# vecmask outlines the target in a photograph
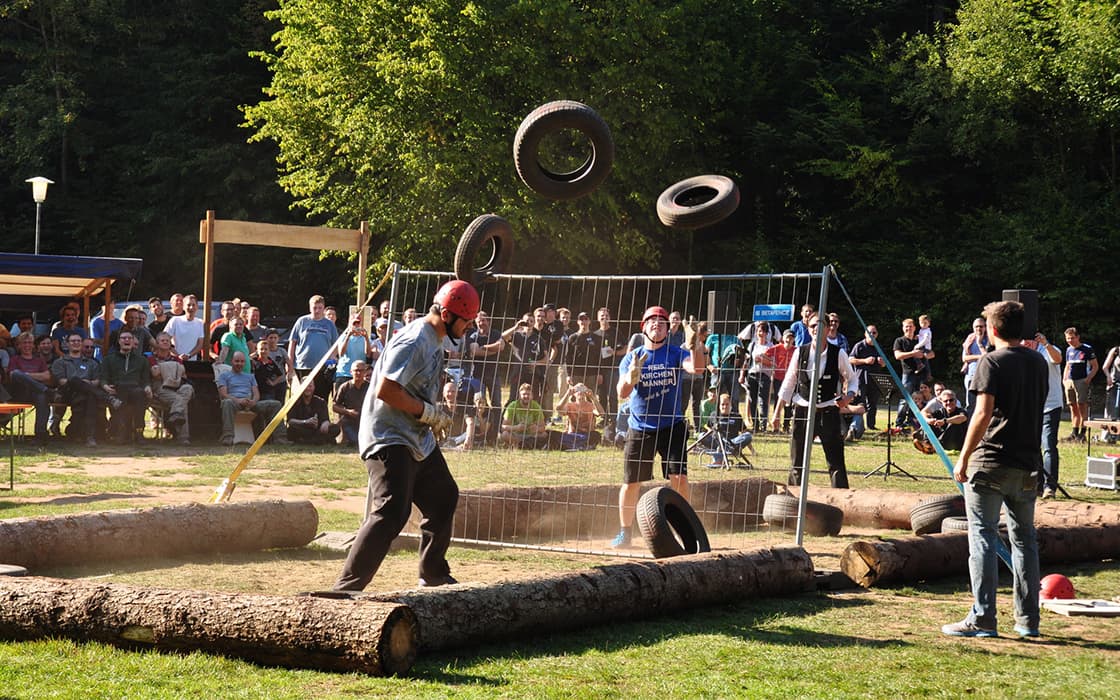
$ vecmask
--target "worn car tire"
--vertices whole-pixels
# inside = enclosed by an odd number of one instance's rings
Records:
[[[454,270],[457,278],[468,282],[476,287],[494,281],[494,275],[507,272],[512,257],[513,247],[512,229],[506,220],[494,214],[485,214],[478,217],[470,223],[461,236],[454,257]],[[491,253],[488,260],[480,267],[475,267],[475,263],[486,250],[489,245]]]
[[[843,520],[843,512],[840,508],[827,504],[811,501],[806,503],[806,521],[803,529],[805,533],[815,536],[835,536],[841,531]],[[796,532],[799,498],[784,494],[770,494],[764,501],[762,513],[763,520],[773,526],[780,527],[783,531],[791,533]]]
[[[734,181],[727,177],[716,175],[702,175],[683,180],[671,186],[662,192],[657,201],[657,214],[662,223],[672,228],[693,229],[712,225],[725,219],[737,209],[740,201],[739,189]]]
[[[534,110],[523,120],[516,133],[514,143],[514,161],[518,175],[528,187],[542,196],[556,200],[570,200],[589,194],[605,180],[613,166],[614,144],[608,124],[592,109],[579,101],[561,100],[544,104]],[[570,172],[553,172],[545,168],[540,162],[540,146],[546,136],[567,129],[579,130],[590,140],[591,153],[584,163]]]
[[[637,504],[637,521],[639,529],[651,552],[655,558],[665,558],[710,551],[710,544],[704,527],[694,509],[678,492],[668,487],[658,487],[646,492]]]
[[[952,516],[963,516],[965,512],[963,496],[956,494],[947,494],[924,499],[914,506],[910,513],[911,528],[915,535],[931,534],[941,531],[942,523],[945,518]]]

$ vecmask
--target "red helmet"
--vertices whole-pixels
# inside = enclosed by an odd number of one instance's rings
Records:
[[[659,317],[668,322],[669,318],[669,314],[664,307],[658,306],[651,306],[646,309],[642,318],[642,323],[644,324],[646,320],[655,317]]]
[[[440,287],[434,298],[434,302],[444,309],[466,320],[475,320],[480,308],[480,297],[475,288],[467,282],[459,280],[452,280]]]
[[[1041,585],[1040,598],[1045,600],[1052,599],[1074,599],[1076,596],[1074,587],[1072,583],[1066,576],[1059,574],[1051,574],[1041,578]]]

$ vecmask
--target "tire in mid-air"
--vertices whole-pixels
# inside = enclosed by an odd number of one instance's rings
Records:
[[[507,272],[511,261],[513,249],[512,229],[506,220],[494,214],[484,214],[472,221],[462,234],[455,253],[454,262],[454,271],[457,278],[478,287],[494,281],[494,275]],[[477,262],[488,252],[490,256],[478,267]]]
[[[577,101],[561,100],[547,103],[535,109],[523,120],[516,133],[514,143],[514,161],[518,175],[529,188],[547,198],[557,200],[571,200],[589,194],[607,178],[613,164],[614,146],[609,126],[593,109]],[[591,153],[583,163],[569,172],[554,172],[541,164],[541,142],[549,135],[564,130],[578,130],[590,141]]]
[[[680,181],[663,191],[657,201],[657,214],[662,223],[669,227],[683,229],[694,229],[712,225],[724,220],[736,210],[740,201],[739,189],[734,181],[727,177],[716,175],[702,175]]]
[[[655,558],[664,558],[710,551],[710,544],[704,527],[694,509],[678,492],[668,487],[657,487],[646,492],[637,504],[637,522],[642,535]]]

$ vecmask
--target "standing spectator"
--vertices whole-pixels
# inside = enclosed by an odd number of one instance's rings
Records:
[[[913,394],[918,391],[926,373],[926,365],[934,356],[934,352],[923,349],[917,347],[916,327],[913,318],[907,318],[902,323],[903,335],[895,339],[893,346],[893,351],[895,359],[901,362],[902,372],[902,380],[904,395],[900,402],[896,424],[901,428],[909,425],[913,419],[905,399],[905,394]]]
[[[180,316],[172,315],[165,329],[172,337],[175,352],[182,361],[197,360],[204,344],[206,335],[202,320],[196,317],[198,306],[196,297],[192,294],[184,298],[184,313]]]
[[[173,317],[182,316],[185,314],[185,296],[181,293],[175,292],[169,298],[170,310],[169,314]]]
[[[745,353],[744,347],[736,335],[712,333],[708,336],[706,342],[708,369],[711,373],[711,379],[712,385],[717,387],[717,394],[728,393],[732,398],[732,404],[737,408],[740,398],[740,388],[737,378]]]
[[[978,400],[953,475],[964,486],[968,522],[969,568],[974,603],[964,620],[941,627],[945,635],[968,637],[998,637],[996,599],[998,580],[999,521],[1001,506],[1006,508],[1012,556],[1015,632],[1024,637],[1038,637],[1040,574],[1034,518],[1037,476],[1041,463],[1042,411],[1047,391],[1046,365],[1038,353],[1020,344],[1024,313],[1022,304],[1010,301],[989,303],[984,310],[989,334],[996,350],[980,358],[974,380]]]
[[[1063,404],[1062,373],[1062,353],[1058,348],[1050,344],[1045,335],[1037,333],[1034,341],[1038,352],[1042,357],[1047,368],[1048,386],[1046,397],[1043,407],[1042,430],[1042,460],[1043,474],[1038,485],[1043,499],[1054,498],[1059,485],[1059,453],[1058,449],[1059,433]]]
[[[61,319],[56,328],[52,329],[51,336],[54,351],[57,356],[64,356],[68,351],[67,345],[69,337],[76,332],[83,338],[88,337],[88,333],[79,323],[79,311],[73,304],[66,304],[60,311]]]
[[[359,434],[359,450],[369,474],[372,510],[359,530],[334,590],[362,590],[372,580],[395,538],[407,522],[414,503],[421,513],[420,586],[436,586],[456,583],[446,559],[459,490],[432,432],[448,427],[451,417],[437,409],[442,384],[443,338],[448,335],[457,340],[468,332],[479,310],[479,295],[471,285],[458,280],[444,284],[435,294],[435,306],[420,322],[410,325],[392,337],[373,373],[371,393],[363,405]]]
[[[790,445],[791,468],[787,484],[794,486],[801,484],[804,468],[804,450],[807,440],[812,440],[814,435],[820,438],[833,488],[848,488],[840,411],[855,397],[855,387],[847,353],[836,345],[824,343],[824,354],[819,356],[816,337],[818,333],[819,316],[812,314],[807,324],[814,341],[810,344],[798,346],[794,352],[781,387],[772,426],[777,430],[781,410],[788,404],[794,404],[793,430]],[[819,364],[818,394],[816,400],[815,423],[811,431],[808,425],[808,415],[811,380],[810,360]]]
[[[970,414],[975,402],[975,392],[970,388],[978,360],[987,352],[990,344],[986,328],[986,322],[981,316],[973,320],[972,331],[965,339],[962,344],[962,358],[964,377],[964,386],[966,391],[965,410]]]
[[[1079,331],[1074,327],[1065,329],[1065,339],[1068,346],[1065,353],[1066,365],[1063,381],[1063,388],[1070,408],[1073,427],[1069,440],[1073,442],[1086,442],[1085,421],[1088,417],[1089,386],[1099,369],[1099,363],[1092,347],[1081,341]]]
[[[539,307],[533,310],[531,323],[522,320],[502,333],[502,339],[513,347],[514,363],[510,365],[509,382],[510,386],[519,386],[523,383],[529,383],[532,388],[533,398],[539,402],[544,390],[546,367],[548,363],[550,349],[545,333],[545,311]]]
[[[770,332],[767,322],[761,322],[756,325],[756,336],[746,348],[746,356],[750,359],[749,369],[744,368],[746,377],[740,376],[740,383],[745,383],[747,387],[747,416],[753,427],[753,432],[757,433],[765,431],[768,421],[770,401],[771,385],[774,369],[773,357],[768,352],[774,346],[769,342]]]
[[[702,408],[706,391],[710,385],[707,374],[707,368],[710,363],[707,353],[706,341],[709,335],[707,322],[700,322],[695,325],[695,335],[700,338],[695,342],[701,354],[703,370],[696,374],[685,373],[682,377],[681,396],[681,413],[685,416],[691,404],[692,423],[694,430],[698,432],[704,424],[704,420]],[[683,342],[680,347],[687,347]]]
[[[577,331],[568,336],[565,346],[563,360],[569,385],[583,384],[596,392],[603,380],[601,370],[601,355],[602,341],[600,336],[591,330],[591,317],[585,312],[580,312],[577,317]]]
[[[153,320],[148,324],[147,329],[153,338],[157,337],[159,333],[164,331],[170,317],[165,310],[161,299],[156,296],[152,296],[148,301],[149,312]]]
[[[124,322],[116,318],[111,309],[103,306],[100,313],[90,322],[90,337],[98,341],[103,341],[106,337],[110,337],[124,327]],[[102,352],[103,342],[97,342],[95,346],[95,357],[100,361],[102,358]],[[108,324],[108,331],[106,328],[106,317],[112,317]]]
[[[1106,396],[1104,410],[1104,416],[1106,420],[1120,420],[1120,383],[1120,346],[1114,346],[1109,352],[1102,368],[1106,379]],[[1113,441],[1114,435],[1105,431],[1102,435],[1102,440]]]
[[[292,327],[288,345],[288,366],[302,381],[323,357],[334,354],[334,345],[338,338],[338,331],[333,322],[325,317],[325,299],[320,295],[314,295],[309,298],[309,314],[300,317]],[[330,394],[333,382],[323,371],[314,378],[315,394],[325,400]]]
[[[834,313],[827,314],[828,324],[828,331],[826,337],[827,342],[838,346],[850,355],[851,349],[847,337],[839,331],[841,322],[838,314]]]
[[[815,306],[807,303],[800,308],[801,319],[793,323],[789,330],[793,331],[795,338],[795,346],[799,346],[808,344],[812,342],[812,337],[809,331],[807,323],[809,318],[815,313]]]
[[[886,366],[874,343],[878,334],[876,325],[868,325],[863,339],[855,344],[849,359],[856,377],[858,390],[858,402],[863,404],[866,410],[865,421],[868,430],[877,430],[876,417],[880,394],[878,385],[873,379],[871,375],[881,368]],[[849,439],[859,437],[849,432]]]
[[[361,314],[359,313],[351,317],[350,324],[345,333],[334,377],[334,384],[336,388],[353,378],[352,369],[353,365],[360,361],[364,362],[372,355],[372,351],[368,331],[363,327]]]
[[[641,320],[646,341],[643,347],[626,354],[619,366],[618,397],[629,401],[630,409],[624,451],[623,483],[619,493],[619,511],[620,531],[610,545],[615,548],[629,547],[632,539],[632,528],[642,482],[651,480],[654,454],[660,454],[662,474],[668,480],[671,487],[687,500],[690,494],[687,471],[687,424],[680,410],[681,373],[695,373],[702,359],[696,336],[690,349],[668,344],[669,313],[661,306],[652,306],[645,311]]]
[[[234,316],[229,323],[229,330],[222,335],[219,344],[218,363],[232,365],[232,357],[235,352],[241,352],[247,358],[251,357],[247,337],[245,333],[245,321],[239,316]],[[242,365],[242,372],[246,374],[252,374],[251,363],[247,362]]]
[[[786,376],[791,358],[795,349],[795,336],[792,330],[787,330],[781,334],[780,343],[771,347],[767,352],[773,363],[774,373],[771,384],[772,388],[772,395],[776,404],[778,391],[775,387],[780,387]],[[783,433],[789,433],[792,416],[792,406],[787,405],[780,416],[782,420],[781,429]],[[774,418],[780,417],[775,406]]]
[[[603,340],[600,349],[600,372],[603,378],[596,390],[601,405],[606,409],[608,414],[605,418],[604,436],[607,441],[613,441],[615,429],[624,430],[624,426],[616,426],[613,421],[618,409],[619,399],[616,388],[619,378],[618,362],[627,352],[617,327],[612,325],[611,311],[604,306],[597,310],[598,329],[594,332]]]

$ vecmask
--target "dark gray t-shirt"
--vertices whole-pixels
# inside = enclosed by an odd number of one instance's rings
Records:
[[[417,461],[427,458],[437,445],[431,429],[411,415],[390,406],[376,397],[376,389],[382,376],[399,384],[412,396],[434,405],[439,404],[444,357],[442,340],[428,322],[420,321],[406,325],[392,337],[387,347],[375,364],[362,408],[359,430],[359,452],[363,459],[369,459],[376,450],[389,445],[402,445],[407,447]]]
[[[986,354],[979,360],[971,388],[979,393],[992,394],[995,399],[993,418],[971,460],[975,466],[986,469],[1006,467],[1035,471],[1042,467],[1041,452],[1042,408],[1048,392],[1047,366],[1038,353],[1024,346],[999,349]]]

